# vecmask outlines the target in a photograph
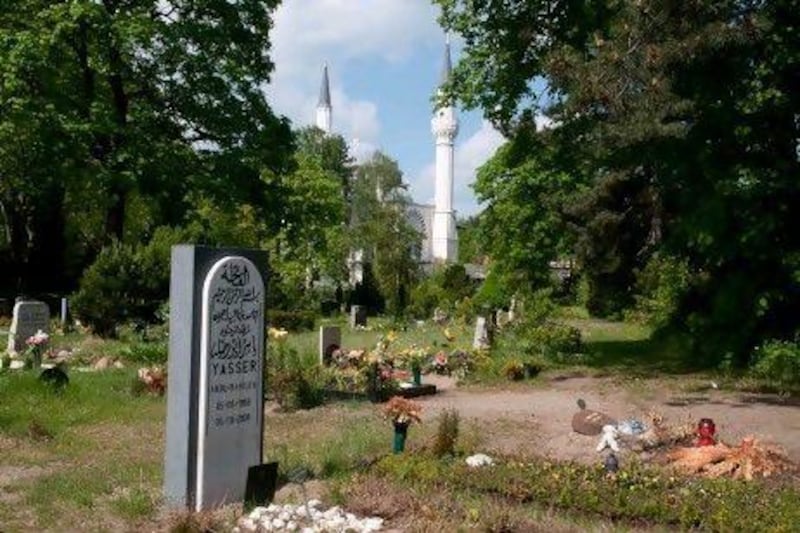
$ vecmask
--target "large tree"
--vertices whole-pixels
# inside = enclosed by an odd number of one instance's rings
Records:
[[[553,166],[591,184],[587,192],[576,197],[564,214],[575,230],[584,267],[597,286],[615,289],[600,299],[624,301],[630,294],[634,270],[643,266],[652,252],[660,249],[686,261],[694,275],[678,319],[701,339],[714,359],[728,352],[740,363],[745,363],[749,347],[765,336],[790,337],[798,326],[798,254],[800,246],[790,218],[798,206],[798,91],[798,40],[793,37],[800,13],[797,0],[672,2],[664,0],[612,2],[477,2],[441,0],[444,24],[466,36],[466,49],[450,87],[469,105],[480,105],[496,125],[512,137],[530,126],[537,114],[547,113],[557,126],[545,136],[558,155]],[[546,99],[537,98],[537,87],[550,94]]]
[[[111,239],[134,242],[148,237],[157,225],[182,223],[187,207],[187,191],[201,191],[222,206],[252,203],[267,220],[274,211],[267,207],[275,196],[260,175],[263,168],[284,173],[290,162],[291,135],[287,123],[274,117],[260,89],[274,67],[268,58],[270,17],[279,0],[240,0],[232,3],[213,0],[119,0],[56,2],[21,0],[8,3],[0,13],[0,60],[2,64],[0,131],[0,205],[11,267],[19,280],[53,280],[73,261],[80,270],[85,260]]]

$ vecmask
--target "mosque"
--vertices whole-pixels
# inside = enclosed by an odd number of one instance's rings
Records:
[[[406,214],[411,225],[417,229],[423,237],[419,254],[419,260],[423,267],[430,267],[435,264],[447,264],[456,262],[458,254],[458,241],[455,212],[453,208],[454,164],[454,142],[459,129],[455,106],[448,102],[434,110],[431,122],[431,129],[435,142],[435,199],[433,205],[412,203]],[[333,110],[330,93],[327,65],[323,69],[319,99],[316,111],[316,126],[328,135],[332,133]],[[363,250],[352,251],[349,261],[351,284],[363,281]],[[451,72],[450,46],[448,41],[445,46],[440,86],[448,80]]]

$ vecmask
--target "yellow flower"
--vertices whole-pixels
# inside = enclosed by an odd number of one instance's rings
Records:
[[[450,332],[448,328],[443,329],[443,333],[446,339],[450,342],[451,342],[455,339],[455,335],[454,335]]]
[[[390,343],[394,342],[398,337],[397,333],[393,330],[392,330],[387,333],[386,338],[386,342]]]
[[[279,341],[285,339],[288,335],[288,331],[282,329],[270,327],[268,329],[268,337],[273,340]]]

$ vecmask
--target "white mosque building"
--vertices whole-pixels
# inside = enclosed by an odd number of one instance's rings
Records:
[[[409,221],[423,235],[419,259],[424,266],[453,263],[457,261],[458,251],[458,239],[456,227],[456,214],[453,207],[454,167],[454,142],[459,130],[459,125],[455,107],[448,102],[434,110],[431,127],[435,143],[435,201],[433,205],[412,203],[407,214]],[[331,134],[333,122],[333,109],[331,101],[327,65],[323,69],[319,99],[316,111],[315,125],[327,134]],[[363,251],[357,250],[351,254],[350,261],[351,283],[355,284],[363,280]],[[444,59],[440,82],[441,87],[448,79],[451,72],[450,45],[448,41],[445,45]]]

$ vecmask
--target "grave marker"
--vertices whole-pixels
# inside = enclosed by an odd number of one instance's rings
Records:
[[[331,355],[334,350],[341,347],[341,329],[337,326],[321,326],[319,333],[319,360],[321,365],[326,366],[330,364],[331,360]]]
[[[351,306],[350,323],[350,328],[363,327],[367,327],[367,310],[366,306],[358,305]]]
[[[477,316],[476,321],[473,342],[473,349],[488,349],[490,346],[490,340],[486,318],[482,316]]]
[[[170,343],[164,492],[169,503],[193,508],[197,511],[244,499],[249,468],[261,464],[263,433],[263,372],[265,340],[265,252],[235,249],[216,249],[196,246],[180,245],[172,249],[170,300]]]
[[[49,334],[49,325],[50,315],[48,306],[44,302],[33,300],[22,300],[16,302],[13,308],[13,316],[11,326],[9,332],[7,350],[10,354],[21,352],[27,349],[26,340],[40,330]]]

